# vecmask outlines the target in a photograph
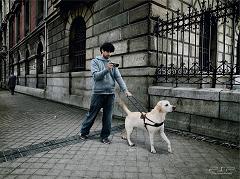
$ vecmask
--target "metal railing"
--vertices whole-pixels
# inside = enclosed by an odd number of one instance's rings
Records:
[[[224,86],[231,89],[236,85],[240,85],[240,60],[238,47],[239,49],[239,31],[237,27],[239,21],[240,1],[229,1],[223,4],[218,0],[214,5],[209,4],[205,1],[202,2],[200,11],[190,6],[189,5],[187,14],[180,14],[179,10],[171,14],[167,13],[164,20],[159,18],[154,29],[154,33],[156,36],[156,53],[157,66],[154,83],[157,84],[170,83],[174,86],[178,86],[181,84],[193,84],[197,85],[201,88],[205,86],[212,87]]]

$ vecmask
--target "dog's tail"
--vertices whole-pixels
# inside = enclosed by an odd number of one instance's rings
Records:
[[[124,101],[119,97],[119,104],[127,114],[131,113],[131,112],[127,107]]]

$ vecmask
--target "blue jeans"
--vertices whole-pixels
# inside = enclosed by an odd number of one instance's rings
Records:
[[[115,94],[93,94],[91,98],[90,110],[88,112],[83,120],[82,126],[81,129],[81,134],[86,135],[88,135],[91,128],[97,116],[97,115],[101,108],[103,108],[102,124],[102,128],[100,136],[102,139],[106,138],[110,135],[111,131],[112,115],[114,103]]]

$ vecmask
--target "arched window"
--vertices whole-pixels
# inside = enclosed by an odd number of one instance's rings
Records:
[[[17,63],[17,76],[20,76],[21,74],[20,67],[20,63],[21,57],[20,59],[20,54],[18,52]]]
[[[30,16],[29,15],[30,11],[29,0],[25,0],[24,11],[24,19],[25,23],[24,24],[25,28],[24,26],[25,30],[25,36],[29,31],[29,18]]]
[[[12,47],[13,47],[14,43],[14,36],[15,38],[14,33],[14,22],[12,17],[9,21],[9,46]]]
[[[6,68],[7,69],[6,61],[4,59],[3,64],[4,62],[4,68],[3,66],[4,70],[3,68],[4,72],[4,78],[3,76],[5,82],[6,80],[7,72]]]
[[[205,71],[212,71],[213,69],[214,68],[211,68],[216,66],[217,42],[217,24],[216,17],[213,15],[208,11],[206,11],[202,16],[201,18],[200,29],[199,51],[199,64],[202,70]]]
[[[39,74],[43,74],[43,53],[42,55],[43,50],[43,46],[41,42],[38,44],[37,53],[37,73]]]
[[[10,55],[9,60],[9,76],[10,74],[10,73],[14,73],[14,64],[13,66],[14,62],[14,59],[12,55]]]
[[[16,42],[19,42],[20,38],[20,13],[19,11],[16,15]]]
[[[86,56],[86,25],[84,19],[81,17],[77,17],[73,22],[70,31],[70,42],[69,46],[70,66],[70,71],[81,71],[85,70]]]
[[[28,75],[29,73],[29,59],[28,59],[30,55],[29,52],[29,50],[26,50],[25,59],[25,74]]]
[[[29,55],[29,51],[27,48],[25,55],[25,86],[28,86],[28,82],[27,75],[29,75],[29,59],[30,53]]]
[[[37,19],[37,24],[38,24],[43,20],[44,8],[44,0],[39,0],[35,1],[37,2],[37,18],[36,21]]]

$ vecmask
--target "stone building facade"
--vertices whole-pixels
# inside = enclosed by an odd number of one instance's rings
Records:
[[[203,1],[195,0],[77,0],[70,1],[65,0],[1,0],[2,9],[1,24],[0,81],[2,89],[6,87],[7,80],[11,70],[18,78],[17,91],[23,93],[85,108],[89,108],[89,103],[91,92],[90,60],[100,53],[99,46],[105,42],[112,42],[116,49],[111,59],[112,61],[120,64],[119,69],[129,89],[140,102],[147,108],[153,107],[157,100],[166,98],[178,105],[177,112],[170,116],[166,126],[170,127],[219,138],[235,142],[239,140],[239,128],[240,114],[238,109],[240,105],[240,94],[238,90],[224,90],[225,84],[211,88],[206,85],[201,87],[187,84],[182,84],[180,89],[173,83],[154,83],[156,69],[159,65],[160,53],[164,54],[161,61],[171,61],[166,56],[169,51],[160,48],[170,45],[165,40],[160,41],[155,33],[156,24],[158,19],[167,20],[166,13],[172,14],[173,18],[180,14],[187,13],[190,5],[197,11],[201,10]],[[232,45],[234,48],[234,65],[239,59],[239,39],[238,20],[234,26],[227,24],[227,34],[223,33],[224,29],[219,23],[218,39],[219,43],[215,48],[220,48],[226,44],[225,57],[231,54]],[[121,109],[116,105],[114,114],[118,116],[124,115]],[[174,58],[183,54],[190,54],[186,47],[183,53],[176,54]],[[207,1],[209,5],[215,6],[217,1]],[[199,59],[199,44],[197,53],[190,53]],[[223,51],[218,50],[217,54],[222,57]],[[177,49],[180,44],[176,44],[172,49]],[[234,46],[230,37],[234,37]],[[223,40],[223,36],[227,36],[227,40]],[[236,29],[233,36],[232,29]],[[225,113],[230,110],[231,115]],[[196,36],[200,36],[199,30]]]

